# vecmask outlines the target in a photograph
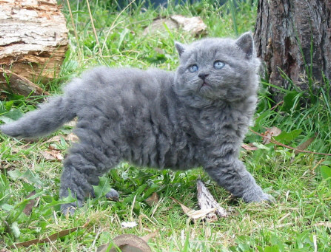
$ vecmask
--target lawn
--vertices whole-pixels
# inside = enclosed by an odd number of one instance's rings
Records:
[[[60,215],[60,204],[71,199],[59,200],[58,193],[62,166],[61,161],[74,138],[71,132],[72,125],[67,125],[48,137],[35,141],[16,140],[0,134],[0,251],[96,251],[102,245],[108,243],[121,234],[133,234],[140,237],[151,235],[148,244],[153,251],[308,251],[331,251],[331,159],[330,154],[331,146],[330,127],[331,123],[330,82],[320,89],[311,105],[303,103],[306,93],[300,90],[278,90],[284,93],[284,102],[275,106],[268,91],[269,83],[262,78],[259,104],[255,118],[255,125],[248,134],[244,144],[253,148],[242,148],[241,158],[263,189],[276,198],[276,204],[247,204],[239,200],[234,200],[228,192],[217,186],[200,168],[184,172],[162,171],[135,167],[125,162],[102,178],[100,184],[95,187],[96,198],[87,200],[86,204],[71,217]],[[122,11],[108,1],[90,1],[91,14],[94,21],[92,25],[86,1],[72,1],[70,13],[65,0],[63,9],[69,30],[70,46],[61,70],[60,77],[44,87],[56,94],[61,92],[60,86],[85,70],[98,65],[105,65],[113,67],[135,67],[143,69],[154,67],[174,71],[179,63],[173,41],[187,43],[199,39],[182,30],[173,30],[166,26],[160,31],[144,34],[144,29],[150,25],[157,16],[168,17],[174,14],[180,14],[188,17],[200,16],[207,26],[207,37],[235,37],[242,32],[254,30],[257,7],[257,0],[243,1],[235,8],[230,1],[221,6],[206,0],[190,5],[171,5],[166,9],[155,9],[132,5]],[[198,209],[196,182],[198,178],[202,180],[215,198],[229,213],[228,217],[212,222],[190,220],[173,198],[192,209]],[[6,94],[4,100],[0,101],[0,120],[6,122],[18,117],[23,113],[34,109],[40,97],[23,97],[13,94]],[[269,143],[263,143],[264,138],[258,134],[269,134],[271,126],[281,130],[281,134]],[[105,195],[111,187],[121,192],[119,202],[107,200]],[[122,222],[136,222],[136,227],[122,228]],[[29,247],[14,247],[24,241],[31,241]],[[150,200],[151,195],[158,196],[158,200]],[[295,151],[291,148],[299,148],[305,152]],[[46,242],[39,244],[35,239]]]

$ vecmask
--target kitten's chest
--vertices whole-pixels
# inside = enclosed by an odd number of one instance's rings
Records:
[[[218,146],[222,145],[222,143],[230,141],[236,141],[243,138],[247,130],[248,125],[250,120],[245,114],[240,111],[227,109],[213,109],[205,109],[195,113],[188,113],[187,115],[188,123],[187,127],[187,131],[192,137],[194,141],[198,142],[202,145],[213,145]]]

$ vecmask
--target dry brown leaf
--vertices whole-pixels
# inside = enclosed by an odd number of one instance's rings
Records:
[[[45,143],[61,143],[62,138],[63,139],[68,142],[76,142],[78,141],[78,137],[73,133],[71,133],[66,136],[62,135],[58,135],[51,138],[46,141]]]
[[[172,200],[180,205],[184,213],[186,214],[191,211],[193,210],[187,207],[177,200],[171,197],[170,197]]]
[[[253,151],[258,150],[258,147],[255,146],[251,144],[244,144],[244,142],[241,146],[242,148],[246,150]]]
[[[317,135],[316,133],[314,136],[308,139],[308,140],[301,144],[297,146],[295,152],[294,152],[296,155],[300,153],[300,151],[307,149],[309,146],[315,139]]]
[[[0,68],[0,73],[1,75],[5,74],[8,76],[10,84],[10,89],[21,95],[26,96],[28,96],[32,94],[35,95],[49,95],[49,93],[38,86],[25,77],[6,69],[2,68]]]
[[[75,119],[69,122],[64,124],[64,126],[69,127],[75,127],[77,123],[77,119]]]
[[[65,140],[69,141],[70,142],[78,142],[79,139],[78,136],[73,133],[68,134],[65,138]]]
[[[157,231],[159,230],[155,231],[146,235],[142,237],[141,237],[144,241],[148,242],[149,239],[157,237],[159,235],[159,231]]]
[[[271,127],[270,129],[269,127],[263,135],[263,142],[261,143],[266,144],[267,144],[271,142],[272,137],[280,135],[282,131],[279,128],[275,127]]]
[[[10,252],[12,251],[5,249],[7,248],[4,248],[0,250],[0,252]]]
[[[82,226],[64,230],[61,231],[53,234],[45,238],[41,239],[35,239],[19,243],[13,244],[11,247],[11,248],[26,247],[36,244],[41,243],[46,243],[57,240],[59,238],[67,235],[79,229],[80,228],[85,228],[88,226],[89,222],[87,222]]]
[[[215,214],[216,210],[216,208],[210,208],[208,209],[192,210],[187,213],[188,216],[194,220],[202,219],[206,219],[208,215]],[[211,218],[213,218],[212,216]]]
[[[29,215],[30,215],[34,206],[36,202],[36,200],[35,199],[31,199],[30,201],[25,207],[23,211],[24,214]],[[26,197],[28,198],[36,194],[36,193],[37,192],[33,191]]]
[[[325,221],[327,222],[320,222],[315,224],[314,226],[322,226],[326,227],[331,228],[331,222]]]
[[[156,53],[161,54],[165,54],[164,50],[160,48],[156,47],[155,46],[154,50]]]
[[[64,159],[62,153],[60,151],[56,150],[52,150],[48,151],[42,151],[40,152],[43,157],[47,160],[54,161],[54,160],[61,161]]]
[[[125,235],[120,235],[116,237],[113,239],[113,243],[123,252],[134,252],[132,251],[139,252],[150,252],[152,251],[145,240],[135,235],[129,234],[123,234]],[[112,247],[109,251],[108,249],[111,243],[109,243],[99,247],[96,252],[114,252],[118,251],[117,248]]]
[[[159,197],[157,193],[155,191],[150,197],[145,200],[145,201],[149,206],[156,205],[159,201]]]
[[[216,209],[216,208],[203,209],[199,210],[194,210],[187,207],[183,204],[177,200],[173,198],[171,198],[172,200],[180,205],[184,213],[190,218],[194,220],[202,219],[206,218],[207,215],[211,213],[215,213]]]
[[[55,136],[47,140],[45,143],[49,143],[60,142],[62,137],[64,137],[62,135],[58,135],[56,136]]]

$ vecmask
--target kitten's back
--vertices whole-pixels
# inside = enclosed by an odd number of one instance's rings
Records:
[[[161,89],[163,93],[171,87],[173,80],[173,73],[155,69],[146,71],[132,68],[119,68],[97,67],[83,74],[81,78],[75,78],[69,84],[64,87],[64,94],[60,96],[56,96],[52,98],[46,103],[42,104],[39,109],[28,113],[18,120],[12,123],[0,126],[0,130],[5,134],[13,137],[26,138],[32,138],[47,135],[54,131],[67,122],[78,116],[84,117],[95,110],[100,110],[110,118],[116,115],[122,114],[126,111],[132,111],[133,108],[144,106],[159,98]]]

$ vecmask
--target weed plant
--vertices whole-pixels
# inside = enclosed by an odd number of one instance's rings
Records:
[[[34,142],[12,139],[0,134],[0,248],[16,251],[96,251],[99,246],[112,241],[117,235],[130,233],[142,236],[156,231],[158,235],[147,242],[153,251],[273,251],[331,251],[331,241],[330,237],[331,157],[309,153],[295,154],[293,150],[273,143],[262,145],[262,137],[250,132],[244,142],[259,147],[254,152],[242,149],[241,158],[261,186],[276,198],[275,205],[248,204],[233,200],[226,191],[219,187],[205,175],[201,168],[185,172],[161,171],[146,169],[138,169],[125,162],[101,179],[100,184],[95,187],[96,199],[88,199],[84,207],[68,218],[59,214],[59,205],[64,202],[58,198],[58,193],[62,166],[60,160],[49,158],[45,153],[55,150],[64,156],[69,146],[67,139],[71,126],[61,129],[49,137]],[[90,12],[86,1],[71,1],[71,12],[64,1],[63,9],[68,21],[70,48],[67,53],[61,70],[60,77],[47,85],[51,93],[61,93],[60,85],[95,65],[106,65],[112,67],[134,67],[141,68],[156,67],[167,70],[174,70],[179,63],[174,47],[174,40],[187,43],[197,39],[188,33],[167,29],[144,36],[143,30],[152,23],[154,18],[176,14],[202,17],[208,28],[208,37],[233,37],[254,27],[256,14],[257,1],[240,1],[237,7],[230,1],[221,6],[212,1],[203,0],[196,3],[179,5],[169,4],[168,8],[151,9],[135,3],[122,11],[111,1],[97,1],[89,2]],[[283,103],[275,106],[267,90],[272,84],[262,81],[259,105],[253,130],[262,133],[272,126],[280,128],[283,132],[276,139],[283,144],[296,147],[316,135],[308,151],[330,153],[331,145],[330,135],[331,115],[329,80],[325,80],[325,87],[320,87],[313,103],[301,106],[305,96],[302,90],[278,90],[286,94]],[[220,204],[231,212],[230,216],[213,223],[203,222],[191,223],[179,205],[174,203],[171,196],[189,207],[197,210],[196,181],[198,177],[202,179]],[[6,94],[6,99],[0,102],[0,118],[4,123],[17,119],[24,112],[34,109],[39,97],[23,97],[13,94]],[[27,248],[10,248],[14,244],[35,239],[42,239],[65,230],[80,227],[71,233],[47,243],[31,245]],[[107,201],[104,196],[111,187],[120,192],[120,202]],[[159,202],[149,207],[145,200],[156,191],[160,198]],[[123,229],[120,223],[124,221],[135,221],[139,225],[131,229]],[[31,213],[23,213],[32,200]],[[58,135],[62,136],[55,141],[48,141]]]

